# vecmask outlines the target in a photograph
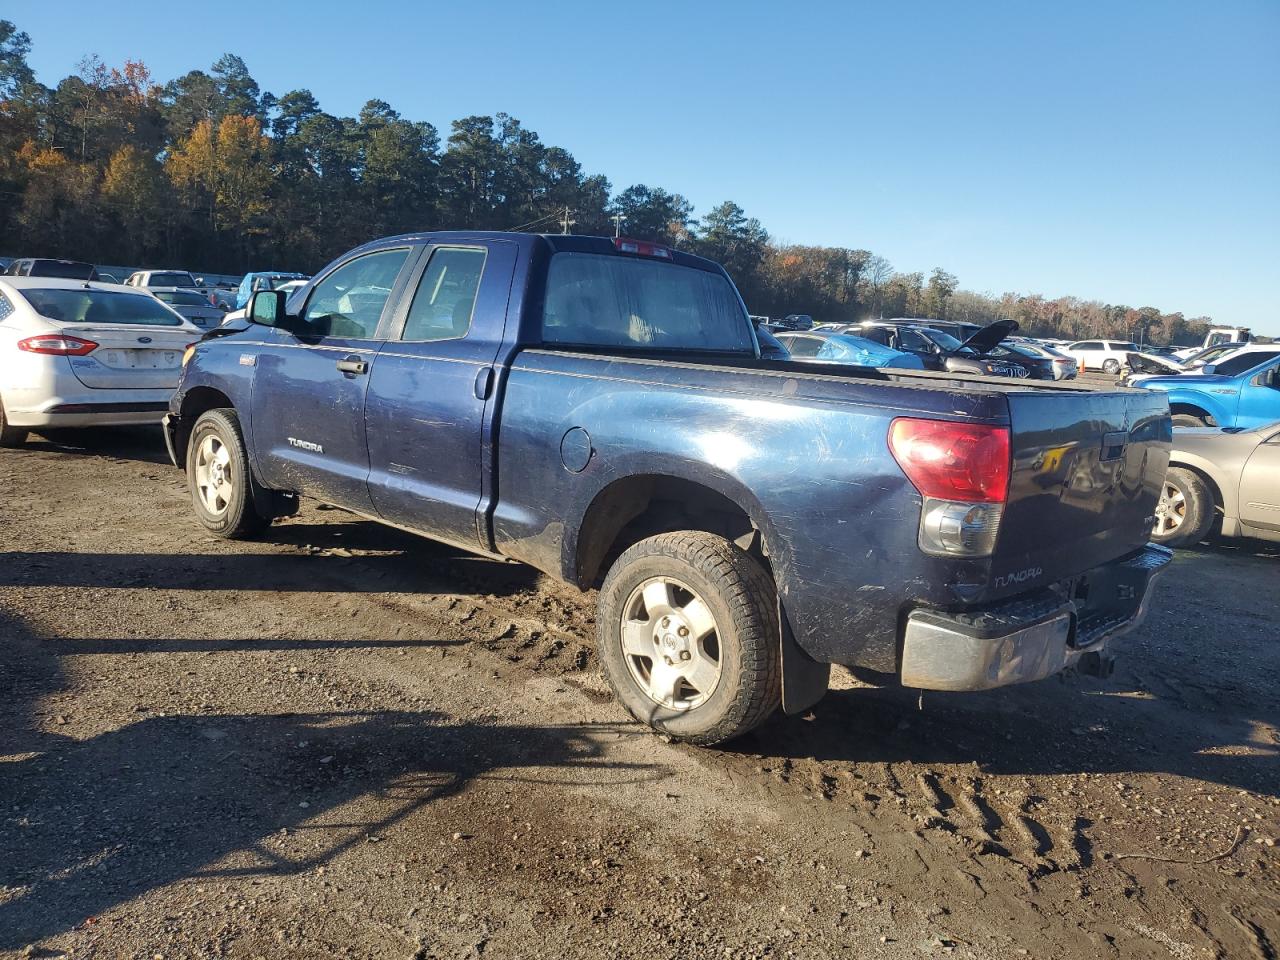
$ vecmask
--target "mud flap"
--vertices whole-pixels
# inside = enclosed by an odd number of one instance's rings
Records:
[[[784,714],[796,714],[816,704],[828,691],[831,665],[817,662],[798,646],[779,598],[777,605],[778,620],[780,625],[782,676],[782,703]]]

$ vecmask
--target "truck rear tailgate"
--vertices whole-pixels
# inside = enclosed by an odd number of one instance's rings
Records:
[[[1171,430],[1166,399],[1144,390],[1069,394],[1010,391],[1007,397],[1010,411],[1012,467],[1008,501],[991,565],[991,598],[1009,594],[1071,576],[1124,555],[1147,544],[1170,452]]]

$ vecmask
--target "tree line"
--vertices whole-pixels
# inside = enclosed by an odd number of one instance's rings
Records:
[[[585,171],[566,148],[550,145],[507,113],[454,120],[445,138],[431,123],[406,119],[384,100],[369,100],[354,118],[330,115],[306,88],[275,95],[261,90],[242,59],[232,54],[163,84],[138,60],[110,67],[91,55],[53,88],[38,81],[27,61],[31,40],[10,21],[0,20],[0,250],[11,255],[57,256],[105,263],[193,267],[199,272],[241,273],[255,268],[313,271],[341,252],[375,237],[431,229],[479,229],[612,234],[619,223],[624,234],[695,252],[726,265],[754,314],[807,313],[820,322],[903,316],[983,322],[1011,316],[1036,334],[1069,338],[1109,336],[1166,341],[1200,339],[1210,319],[1068,297],[1051,300],[1035,294],[992,296],[959,289],[956,277],[939,267],[928,274],[896,271],[886,259],[865,249],[778,243],[736,203],[726,200],[699,217],[685,196],[640,183],[616,191],[606,176]]]

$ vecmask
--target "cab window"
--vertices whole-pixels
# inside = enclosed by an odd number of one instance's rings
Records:
[[[470,327],[476,298],[486,258],[486,250],[475,248],[440,247],[434,251],[419,283],[409,311],[401,338],[405,341],[433,341],[465,337]]]
[[[409,254],[408,247],[370,253],[342,265],[317,284],[308,300],[303,315],[302,336],[366,339],[375,337],[383,309],[399,273]]]

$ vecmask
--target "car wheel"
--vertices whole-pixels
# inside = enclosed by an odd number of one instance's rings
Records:
[[[10,425],[6,416],[2,398],[0,398],[0,447],[9,448],[14,448],[22,446],[28,437],[29,433],[27,429]]]
[[[778,709],[781,701],[781,655],[776,612],[776,589],[758,560],[721,537],[695,530],[655,536],[633,545],[615,561],[600,590],[598,617],[598,647],[604,671],[619,701],[635,718],[670,736],[701,745],[719,744],[756,728]]]
[[[1213,495],[1203,477],[1193,471],[1179,467],[1171,467],[1167,473],[1156,510],[1156,521],[1151,538],[1156,542],[1169,547],[1189,546],[1200,542],[1207,536],[1215,518],[1215,504]]]
[[[1120,369],[1120,362],[1113,358],[1108,358],[1103,362],[1102,367],[1103,372],[1110,375],[1114,375],[1118,373]]]
[[[1196,428],[1205,427],[1209,425],[1205,419],[1193,414],[1181,413],[1171,415],[1171,422],[1173,427],[1181,427]]]
[[[210,532],[227,539],[244,539],[258,534],[269,525],[272,519],[257,512],[253,495],[253,481],[249,469],[247,453],[237,415],[233,409],[213,409],[201,415],[193,427],[188,444],[186,470],[197,520]]]

